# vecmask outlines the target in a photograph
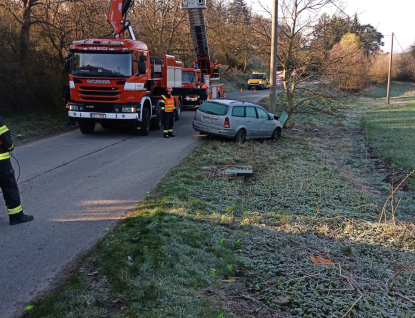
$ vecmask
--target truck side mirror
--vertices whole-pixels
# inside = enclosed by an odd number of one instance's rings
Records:
[[[66,60],[65,61],[65,71],[70,74],[71,72],[71,66],[70,59]]]
[[[135,75],[139,75],[146,74],[146,63],[144,61],[138,60],[133,60],[134,63],[137,63],[137,67],[138,73]]]
[[[65,71],[70,74],[71,72],[71,59],[72,55],[73,54],[69,53],[67,55],[66,53],[65,60]]]

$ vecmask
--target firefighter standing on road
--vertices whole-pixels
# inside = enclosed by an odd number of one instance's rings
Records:
[[[218,59],[216,59],[214,65],[213,73],[214,77],[219,77],[219,73],[220,65],[218,61]]]
[[[2,191],[6,206],[8,210],[10,225],[14,225],[31,221],[35,218],[33,216],[24,214],[21,204],[19,191],[10,159],[10,153],[14,148],[13,142],[9,130],[5,125],[3,120],[0,116],[0,187]]]
[[[162,98],[160,102],[162,107],[161,108],[163,114],[164,134],[164,138],[176,137],[173,134],[174,116],[174,112],[175,108],[174,99],[171,94],[172,92],[172,87],[170,86],[166,89],[167,91],[167,96],[163,95],[161,96]]]

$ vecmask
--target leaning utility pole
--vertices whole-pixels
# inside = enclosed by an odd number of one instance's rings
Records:
[[[271,47],[271,52],[270,75],[270,87],[269,106],[269,110],[271,113],[275,113],[276,95],[276,84],[277,62],[277,29],[278,25],[277,21],[278,17],[278,0],[274,0],[272,23]]]
[[[387,93],[387,104],[389,104],[390,92],[391,73],[392,67],[392,63],[393,47],[393,43],[394,33],[392,33],[391,48],[390,56],[389,67],[388,76]]]

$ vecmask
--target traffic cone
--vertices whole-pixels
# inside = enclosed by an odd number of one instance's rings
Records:
[[[256,93],[256,88],[254,88],[254,93]]]
[[[241,87],[240,93],[243,93],[243,91]]]

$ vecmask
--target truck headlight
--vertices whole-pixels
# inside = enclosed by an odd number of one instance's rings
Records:
[[[132,113],[136,112],[136,107],[122,107],[122,112],[128,112]]]
[[[70,105],[69,108],[69,110],[74,111],[78,111],[78,106],[76,105]]]

